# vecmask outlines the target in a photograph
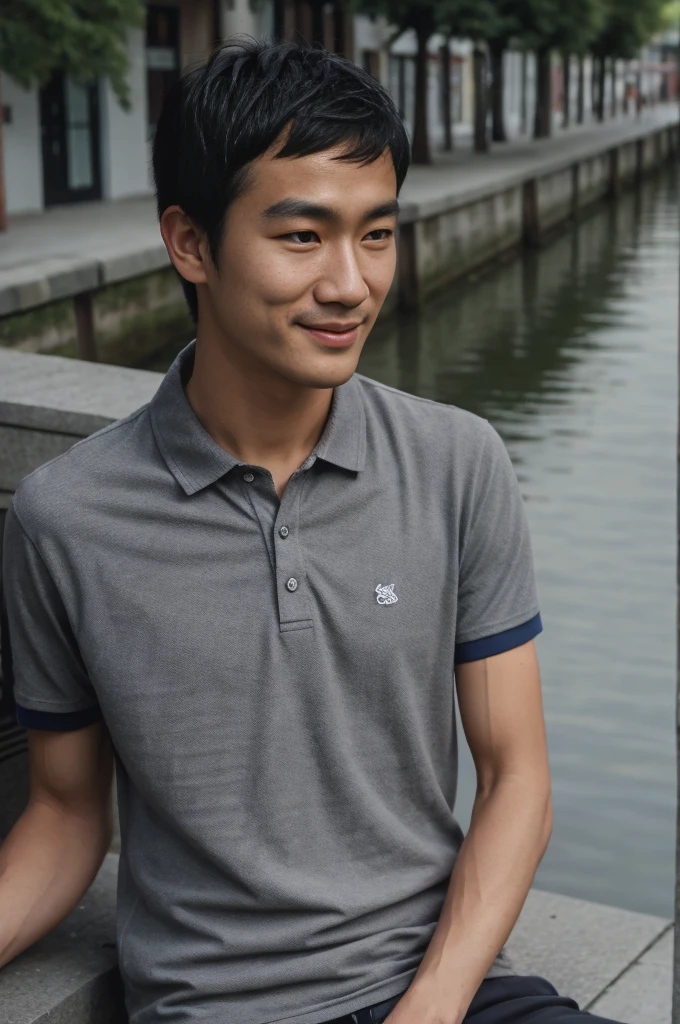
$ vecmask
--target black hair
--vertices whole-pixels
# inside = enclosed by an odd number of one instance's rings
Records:
[[[290,122],[291,130],[276,158],[303,156],[346,143],[347,147],[341,158],[364,164],[373,162],[389,149],[395,170],[398,194],[410,163],[410,144],[401,117],[388,92],[367,72],[354,63],[317,45],[304,47],[290,42],[262,42],[249,38],[222,43],[205,64],[189,71],[167,92],[153,142],[153,169],[159,218],[167,207],[177,203],[206,235],[213,264],[217,265],[227,208],[248,186],[248,164],[268,150]],[[180,278],[194,322],[198,315],[196,285]]]

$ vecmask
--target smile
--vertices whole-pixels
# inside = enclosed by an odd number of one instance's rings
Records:
[[[309,334],[326,347],[348,347],[356,341],[361,324],[344,327],[341,325],[331,327],[323,326],[314,328],[299,324],[297,325],[301,327]]]

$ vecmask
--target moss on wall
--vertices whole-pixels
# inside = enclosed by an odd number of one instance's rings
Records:
[[[136,366],[147,363],[155,353],[171,344],[187,342],[194,336],[194,329],[177,276],[171,267],[153,273],[108,286],[95,293],[93,304],[96,337],[100,361],[122,365]],[[72,299],[65,299],[0,320],[0,345],[27,351],[75,357],[77,353],[75,318]]]

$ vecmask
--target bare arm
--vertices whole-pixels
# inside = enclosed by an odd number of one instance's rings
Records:
[[[0,848],[0,968],[55,927],[76,905],[95,877],[110,843],[112,828],[111,797],[113,758],[108,734],[102,723],[87,728],[65,732],[29,730],[29,747],[31,782],[29,804]]]
[[[384,1024],[459,1024],[492,962],[509,936],[521,910],[551,834],[552,818],[549,770],[538,665],[533,641],[505,653],[457,667],[456,677],[461,719],[477,771],[477,791],[469,830],[456,861],[438,925],[409,989]]]

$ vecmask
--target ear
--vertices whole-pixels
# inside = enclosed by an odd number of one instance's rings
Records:
[[[207,269],[206,264],[209,259],[207,243],[203,234],[195,226],[186,213],[176,204],[165,209],[160,219],[160,231],[171,261],[181,276],[191,283],[204,284],[207,280]]]

